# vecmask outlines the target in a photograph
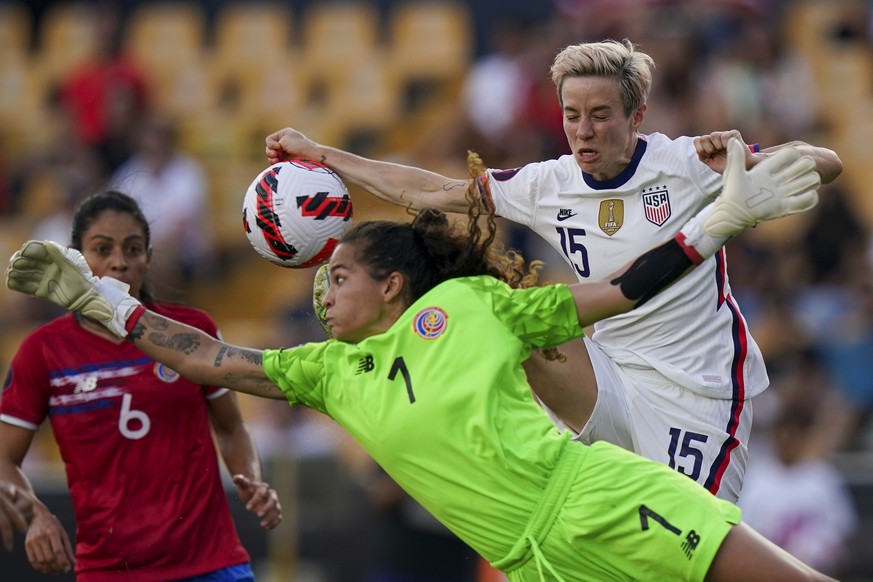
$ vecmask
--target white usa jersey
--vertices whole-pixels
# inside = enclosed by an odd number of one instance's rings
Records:
[[[533,229],[563,256],[581,282],[602,280],[644,252],[674,236],[683,225],[720,193],[723,177],[698,160],[691,136],[672,140],[660,133],[641,137],[631,162],[619,176],[602,183],[582,172],[571,154],[511,170],[488,170],[485,198],[498,215]],[[652,368],[674,382],[707,397],[743,401],[762,392],[769,383],[762,356],[730,291],[726,269],[724,249],[637,309],[596,323],[593,339],[611,359],[621,366]]]

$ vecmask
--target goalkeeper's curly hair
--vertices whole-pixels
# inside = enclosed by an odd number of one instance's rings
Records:
[[[499,279],[516,288],[526,288],[536,285],[542,265],[542,261],[532,261],[529,265],[518,251],[504,249],[496,243],[497,227],[495,217],[483,206],[480,185],[484,183],[485,165],[475,152],[469,151],[466,164],[473,180],[466,193],[468,212],[466,225],[450,222],[446,214],[433,208],[425,208],[416,213],[411,223],[388,221],[368,221],[353,226],[342,238],[342,243],[353,246],[357,261],[367,266],[370,276],[377,280],[383,280],[396,271],[402,273],[407,283],[403,297],[410,305],[435,286],[450,279],[468,276],[489,275]],[[556,350],[544,350],[547,359],[564,359]]]

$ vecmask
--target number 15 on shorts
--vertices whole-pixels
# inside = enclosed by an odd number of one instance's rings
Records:
[[[705,444],[708,440],[708,435],[680,429],[672,426],[669,431],[670,437],[670,442],[668,450],[669,467],[690,477],[695,481],[699,479],[704,460],[704,455],[699,445]]]

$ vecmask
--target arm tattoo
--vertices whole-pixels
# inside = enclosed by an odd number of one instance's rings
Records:
[[[256,394],[264,397],[285,400],[286,396],[278,386],[269,380],[256,378],[247,375],[243,375],[232,373],[224,374],[222,384],[230,386],[240,384],[244,382],[250,382],[254,381],[255,384],[252,390],[244,390],[244,392]]]
[[[169,328],[170,322],[164,317],[150,312],[146,312],[142,317],[148,322],[149,326],[156,330],[166,330]]]
[[[146,329],[142,322],[138,322],[133,329],[129,334],[127,339],[132,343],[140,339],[144,336]]]
[[[140,319],[126,338],[132,343],[143,338],[147,331],[145,323],[147,322],[149,327],[158,330],[166,330],[169,326],[169,322],[163,317],[147,311]]]
[[[215,358],[214,367],[220,367],[225,357],[225,356],[229,359],[234,356],[238,356],[251,364],[262,365],[262,358],[261,354],[251,350],[241,349],[230,346],[222,346]]]
[[[449,191],[458,188],[462,188],[466,189],[468,186],[468,181],[453,181],[443,185],[443,191]]]
[[[189,355],[195,351],[200,347],[200,341],[197,334],[187,333],[181,333],[169,337],[162,333],[156,332],[151,332],[148,337],[149,341],[158,346],[177,351]]]

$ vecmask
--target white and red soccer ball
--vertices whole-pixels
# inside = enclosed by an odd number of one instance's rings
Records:
[[[315,267],[327,261],[341,237],[351,225],[352,203],[348,190],[338,175],[325,165],[309,160],[291,160],[273,164],[256,177],[246,192],[243,204],[243,225],[248,239],[257,253],[273,263],[283,267],[294,268]]]

